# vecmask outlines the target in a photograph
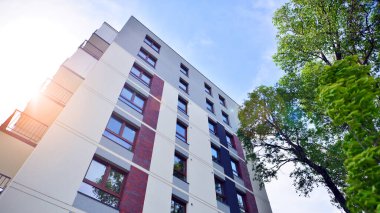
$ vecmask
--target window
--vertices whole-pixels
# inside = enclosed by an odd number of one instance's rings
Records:
[[[176,137],[186,143],[187,143],[187,126],[182,123],[179,121],[177,121],[176,130]]]
[[[145,102],[145,98],[144,98],[135,91],[126,86],[122,89],[122,91],[120,97],[121,100],[129,106],[140,113],[142,113],[144,108]]]
[[[214,113],[214,104],[210,101],[207,99],[206,100],[206,107],[210,112]]]
[[[238,204],[239,206],[240,213],[245,213],[247,212],[246,209],[245,196],[239,193],[237,193]]]
[[[145,49],[141,48],[138,54],[138,56],[144,60],[146,62],[153,67],[155,67],[157,60],[154,56],[147,51]]]
[[[240,175],[238,167],[238,162],[234,161],[236,160],[231,159],[231,163],[232,171],[234,176],[240,177]]]
[[[229,147],[234,148],[235,148],[235,145],[234,140],[232,135],[228,133],[226,133],[226,140]]]
[[[220,159],[219,154],[219,149],[213,146],[211,146],[211,149],[212,159],[214,162],[219,163]]]
[[[151,79],[152,79],[151,75],[148,74],[144,69],[139,66],[135,64],[134,64],[131,70],[130,74],[138,80],[147,86],[150,87]]]
[[[186,213],[186,204],[178,199],[177,199],[173,197],[172,196],[171,205],[171,213]]]
[[[180,155],[176,153],[175,152],[174,161],[173,175],[178,178],[184,181],[186,181],[186,158],[185,158]]]
[[[144,42],[154,50],[157,52],[159,52],[161,46],[150,37],[147,35],[144,40]]]
[[[119,170],[104,162],[93,159],[91,162],[83,181],[80,186],[79,191],[80,192],[114,208],[118,208],[121,196],[125,178],[125,174]]]
[[[187,114],[187,101],[181,97],[178,97],[178,110],[179,110],[184,113]]]
[[[123,121],[121,119],[114,115],[112,115],[106,127],[106,129],[103,134],[106,137],[124,147],[128,149],[128,150],[132,150],[133,144],[135,140],[137,131],[135,128]]]
[[[216,178],[215,179],[215,187],[216,197],[218,201],[224,203],[226,202],[226,198],[224,194],[225,194],[224,189],[224,183],[220,180]]]
[[[205,88],[205,92],[212,96],[212,94],[211,87],[207,84],[205,82],[204,86]]]
[[[216,123],[209,119],[208,123],[209,125],[209,129],[210,133],[214,134],[215,136],[217,131],[216,128]]]
[[[188,83],[182,79],[180,77],[179,84],[179,88],[185,92],[188,93]]]
[[[226,107],[225,98],[219,95],[219,101],[221,105]]]
[[[180,66],[180,72],[187,76],[188,76],[189,72],[189,70],[186,66],[181,63]]]
[[[222,112],[222,118],[223,122],[229,125],[230,124],[229,119],[229,117],[226,113]]]

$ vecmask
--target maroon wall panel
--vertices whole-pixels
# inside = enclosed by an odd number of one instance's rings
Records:
[[[126,183],[124,187],[122,198],[119,208],[121,213],[141,213],[143,210],[144,201],[145,197],[146,189],[148,178],[148,174],[147,174],[136,168],[132,166],[130,171],[128,174]]]
[[[239,160],[239,167],[241,174],[241,178],[243,179],[245,187],[252,191],[254,191],[253,190],[250,179],[249,172],[247,166],[247,165],[243,160]],[[251,213],[257,213],[258,211],[256,203],[255,198],[250,192],[246,193],[246,197],[248,212]],[[240,158],[245,159],[244,154],[241,143],[236,135],[234,135],[234,140],[237,152]]]
[[[149,96],[146,102],[146,105],[144,109],[144,114],[143,121],[156,130],[158,118],[160,106],[160,102],[155,99],[151,96]],[[154,75],[152,79],[150,93],[155,97],[160,100],[161,100],[162,96],[164,83],[160,78],[155,75]]]

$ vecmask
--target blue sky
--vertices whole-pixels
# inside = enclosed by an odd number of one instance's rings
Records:
[[[0,8],[0,121],[4,120],[16,107],[20,108],[46,78],[54,73],[62,62],[74,52],[79,45],[87,38],[105,21],[119,30],[132,14],[188,61],[239,103],[247,97],[247,93],[260,85],[273,85],[283,73],[274,64],[271,57],[276,50],[275,30],[271,21],[274,10],[279,7],[286,0],[250,0],[218,1],[214,0],[186,1],[182,0],[172,1],[137,0],[114,1],[110,0],[23,0],[1,0]],[[273,212],[312,213],[322,212],[331,213],[339,211],[329,203],[329,198],[325,190],[317,190],[311,194],[310,198],[297,197],[288,177],[290,166],[282,170],[278,180],[266,185]]]

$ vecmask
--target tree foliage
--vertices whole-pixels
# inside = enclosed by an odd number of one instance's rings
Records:
[[[249,94],[249,100],[245,101],[243,106],[239,113],[241,124],[238,134],[246,149],[249,159],[253,161],[254,178],[259,181],[268,182],[275,177],[280,168],[287,163],[293,163],[294,169],[290,175],[293,179],[297,191],[302,194],[307,195],[317,186],[322,185],[326,187],[332,196],[332,201],[339,204],[342,208],[346,208],[346,201],[342,190],[345,185],[346,172],[343,166],[344,156],[341,143],[345,129],[332,124],[330,119],[324,114],[320,104],[315,101],[317,94],[317,87],[323,66],[316,63],[307,66],[301,74],[292,73],[283,77],[275,87],[269,87],[261,86]]]
[[[287,72],[300,71],[307,62],[316,61],[320,61],[327,65],[332,65],[336,60],[340,60],[351,55],[357,55],[359,63],[364,65],[373,64],[373,71],[379,71],[380,61],[379,51],[380,49],[380,3],[376,0],[292,0],[277,10],[272,21],[278,30],[277,36],[278,42],[277,53],[273,56],[274,60],[281,68]]]
[[[321,76],[319,90],[319,100],[326,112],[336,125],[344,125],[348,127],[348,132],[345,136],[343,145],[346,157],[345,165],[348,171],[347,182],[348,186],[345,191],[348,198],[348,205],[353,212],[359,212],[363,211],[368,212],[380,211],[380,131],[380,105],[379,101],[380,91],[376,85],[380,80],[370,76],[370,67],[359,65],[357,57],[347,57],[347,59],[337,62],[332,67],[327,67]]]

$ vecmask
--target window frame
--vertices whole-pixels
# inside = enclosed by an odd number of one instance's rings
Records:
[[[177,120],[176,127],[176,138],[177,138],[182,141],[182,142],[187,143],[187,137],[188,135],[187,130],[188,126],[186,124],[179,120]],[[180,135],[177,131],[177,127],[178,125],[184,128],[185,130],[185,134],[184,136]]]
[[[188,94],[189,92],[189,83],[183,79],[181,77],[179,80],[179,85],[178,84],[179,89],[180,89],[186,93]],[[184,85],[186,89],[183,89],[180,85]]]
[[[219,96],[219,102],[222,106],[227,107],[226,105],[226,101],[224,97],[220,95]]]
[[[174,202],[176,204],[183,206],[184,212],[185,213],[187,212],[186,208],[187,204],[185,201],[183,201],[180,199],[174,196],[172,196],[171,201],[171,210],[172,208],[172,203]]]
[[[214,103],[208,99],[206,97],[206,109],[210,112],[214,114],[215,114],[214,105]],[[211,109],[208,108],[210,105]]]
[[[130,73],[131,77],[132,76],[145,85],[150,88],[152,82],[153,76],[139,65],[135,63],[132,67]],[[149,78],[149,83],[145,82],[142,78],[143,74],[144,75],[148,78]],[[134,73],[132,71],[133,67],[134,68],[140,72],[138,76]]]
[[[223,111],[222,112],[222,119],[225,124],[230,125],[229,115]]]
[[[231,161],[230,165],[231,164],[232,171],[234,176],[239,177],[240,179],[241,175],[241,174],[239,166],[239,162],[234,159],[231,158],[230,162]],[[236,172],[234,169],[232,165],[233,164],[235,164]]]
[[[157,58],[150,53],[145,49],[141,47],[137,55],[144,61],[148,64],[154,68],[155,68],[155,67],[157,63]],[[154,64],[151,64],[148,59],[152,60],[153,62],[154,60]],[[144,54],[144,55],[139,54],[141,53]],[[145,55],[145,57],[143,56]]]
[[[204,86],[205,92],[211,96],[212,96],[212,90],[211,86],[210,86],[206,83],[204,83]]]
[[[230,147],[234,149],[236,149],[235,141],[233,135],[229,133],[226,131],[226,141],[229,147]],[[230,142],[229,142],[227,138],[231,139],[230,140]]]
[[[112,139],[108,136],[103,133],[103,136],[125,148],[131,151],[133,151],[134,147],[134,143],[135,144],[138,137],[139,129],[140,128],[138,128],[127,121],[120,116],[114,113],[113,113],[108,121],[108,122],[104,131],[106,131],[116,137],[128,144],[130,147],[126,147],[126,146]],[[120,129],[123,129],[118,134],[114,132],[110,129],[108,129],[108,124],[110,120],[112,117],[116,120],[122,123]],[[133,130],[134,130],[135,134],[133,141],[130,141],[125,138],[122,137],[123,133],[124,133],[125,127],[127,127]]]
[[[180,72],[186,76],[188,77],[189,75],[189,68],[182,63],[180,65]]]
[[[152,49],[158,53],[160,52],[161,45],[148,35],[146,35],[144,39],[144,43],[151,47]],[[154,48],[155,46],[156,48],[156,49]]]
[[[98,189],[115,197],[119,199],[119,204],[115,207],[114,207],[88,195],[83,192],[79,191],[78,192],[95,200],[105,205],[109,206],[113,208],[119,209],[120,204],[127,178],[128,172],[105,160],[99,157],[95,156],[94,156],[89,165],[86,171],[86,173],[82,181],[82,182],[87,184]],[[86,178],[86,176],[90,168],[91,164],[94,160],[95,161],[105,166],[106,168],[102,177],[102,181],[99,183],[94,182]],[[113,170],[121,174],[123,174],[123,180],[120,188],[120,192],[118,193],[117,193],[106,187],[106,183],[110,174],[111,170]]]
[[[188,101],[180,96],[178,96],[178,100],[177,109],[183,113],[187,115],[188,107]],[[185,109],[182,109],[179,105],[179,103],[182,103],[185,107]]]
[[[213,145],[211,145],[211,153],[213,162],[214,162],[219,164],[220,162],[220,149],[217,147]],[[215,158],[212,151],[215,150],[217,154],[217,157]]]
[[[224,181],[221,180],[216,177],[214,177],[215,185],[215,189],[216,197],[217,201],[221,202],[225,204],[226,204],[227,200],[226,198],[227,198],[225,194],[225,190]],[[217,184],[220,184],[220,186],[222,193],[218,193],[216,189],[217,188]]]
[[[187,158],[181,154],[177,152],[175,152],[174,157],[175,158],[177,158],[181,160],[182,162],[183,160],[184,166],[184,172],[175,170],[175,161],[174,159],[173,168],[173,176],[174,176],[179,179],[185,182],[187,181]]]
[[[129,106],[133,109],[141,114],[143,114],[144,110],[146,106],[146,104],[147,98],[139,93],[138,91],[129,86],[130,85],[125,84],[119,96],[119,99],[123,102]],[[136,97],[136,96],[142,100],[143,100],[144,103],[142,108],[140,108],[136,103],[135,105],[134,101]],[[132,93],[132,96],[130,100],[123,96],[122,94],[124,89],[125,89]]]
[[[246,195],[238,191],[237,192],[237,197],[239,209],[240,213],[245,213],[249,212],[247,210],[247,206]],[[241,198],[242,203],[240,205],[239,199],[238,197],[240,196]]]
[[[216,136],[217,134],[217,127],[216,122],[215,122],[209,118],[208,120],[209,126],[209,132],[214,135]],[[214,125],[214,131],[211,131],[210,127],[210,123],[213,127]]]

